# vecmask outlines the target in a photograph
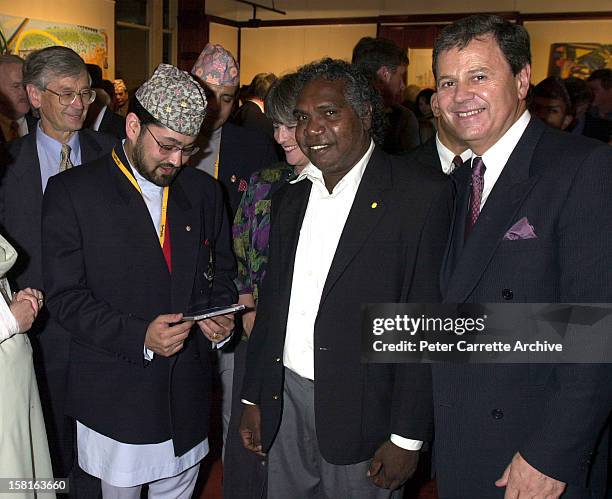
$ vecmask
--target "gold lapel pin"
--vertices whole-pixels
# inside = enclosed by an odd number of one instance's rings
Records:
[[[191,227],[190,225],[186,225],[185,228],[186,231],[189,232],[191,231]]]
[[[378,203],[377,202],[373,202],[371,205],[372,210],[373,209],[376,209],[378,205]]]

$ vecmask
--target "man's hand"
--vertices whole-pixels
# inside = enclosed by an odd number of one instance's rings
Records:
[[[157,316],[150,324],[147,329],[145,339],[145,346],[157,354],[165,357],[169,357],[181,350],[190,330],[194,323],[193,321],[180,322],[183,316],[182,314],[166,314]]]
[[[406,450],[394,444],[389,440],[384,443],[376,452],[373,458],[368,471],[368,475],[374,484],[382,488],[394,490],[403,485],[414,473],[417,467],[419,456],[419,451]]]
[[[266,455],[262,452],[261,437],[261,415],[259,405],[250,405],[244,404],[239,430],[242,442],[244,447],[262,457]]]
[[[566,488],[566,483],[554,479],[543,474],[533,467],[517,452],[499,480],[494,483],[498,487],[506,487],[504,499],[525,499],[538,498],[555,499],[559,498]]]
[[[213,318],[201,320],[197,322],[201,330],[208,339],[213,343],[218,343],[226,339],[230,335],[234,328],[234,314],[228,314],[226,315],[218,316]]]

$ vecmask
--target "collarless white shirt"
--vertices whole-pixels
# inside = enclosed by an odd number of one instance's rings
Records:
[[[436,146],[438,154],[441,164],[443,173],[450,175],[456,167],[453,161],[456,155],[440,141],[438,132],[436,135]],[[472,157],[472,153],[470,149],[467,149],[459,155],[464,163]]]
[[[86,426],[77,420],[77,441],[79,466],[88,473],[99,478],[112,485],[119,487],[131,487],[178,475],[201,461],[209,452],[209,439],[205,439],[179,458],[174,455],[174,448],[172,438],[161,443],[143,444],[130,444],[117,441]],[[152,183],[142,176],[130,163],[130,167],[140,188],[157,234],[159,234],[163,188]],[[153,352],[145,350],[145,359],[150,353],[150,361],[153,356]]]
[[[344,227],[364,172],[375,145],[372,140],[366,153],[329,193],[325,185],[322,172],[311,163],[307,164],[294,183],[307,180],[312,183],[310,194],[300,233],[296,251],[283,357],[284,366],[302,377],[315,380],[313,347],[314,325],[318,311],[323,288]]]
[[[509,158],[522,136],[529,123],[531,116],[527,109],[520,117],[506,132],[502,137],[481,156],[486,168],[484,178],[484,185],[480,208],[482,209]],[[472,153],[472,159],[478,155]]]

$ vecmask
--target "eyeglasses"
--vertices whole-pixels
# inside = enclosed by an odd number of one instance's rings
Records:
[[[180,147],[175,145],[161,144],[155,136],[148,127],[145,127],[150,134],[153,138],[159,147],[161,153],[165,155],[170,155],[178,151],[180,151],[182,155],[188,156],[192,156],[198,152],[200,148],[194,145],[184,147]]]
[[[67,91],[58,93],[48,88],[44,88],[44,91],[47,91],[59,97],[59,101],[61,105],[65,106],[69,106],[73,104],[78,96],[81,98],[83,105],[89,105],[95,100],[96,96],[96,92],[92,89],[84,89],[79,92],[73,91]]]

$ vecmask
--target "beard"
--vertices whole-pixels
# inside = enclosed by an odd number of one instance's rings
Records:
[[[146,179],[156,185],[162,187],[170,186],[176,175],[181,170],[172,164],[167,162],[163,163],[159,163],[151,168],[147,167],[145,163],[145,159],[144,148],[142,139],[142,135],[139,135],[133,150],[132,159],[134,168]],[[159,169],[163,167],[172,168],[172,173],[168,174],[162,174]]]

